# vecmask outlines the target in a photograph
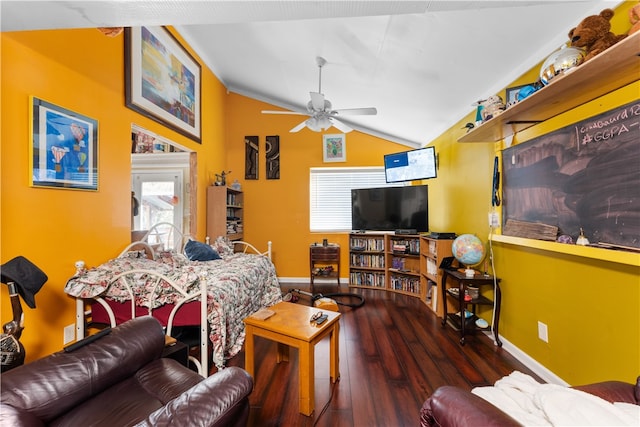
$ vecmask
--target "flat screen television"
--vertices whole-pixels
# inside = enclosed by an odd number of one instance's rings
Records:
[[[429,232],[428,215],[428,185],[419,185],[417,186],[390,187],[358,189],[351,189],[352,203],[352,229],[356,231],[378,231],[415,230],[419,232]]]
[[[408,151],[384,155],[384,163],[386,182],[391,183],[436,178],[437,176],[437,169],[435,147],[424,147],[424,148]]]

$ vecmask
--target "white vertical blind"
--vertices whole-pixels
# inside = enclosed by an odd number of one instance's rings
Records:
[[[315,232],[340,231],[351,231],[351,189],[399,186],[403,184],[386,184],[384,167],[362,167],[340,168],[310,168],[310,231]]]

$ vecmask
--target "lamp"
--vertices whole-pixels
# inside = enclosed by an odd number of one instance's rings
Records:
[[[323,115],[318,120],[318,126],[323,130],[325,130],[331,127],[333,125],[332,124],[328,117],[327,117]]]
[[[318,115],[320,116],[315,116],[308,119],[305,123],[307,127],[311,130],[316,132],[320,132],[321,130],[325,130],[329,128],[333,125],[330,119],[325,115]]]
[[[314,117],[309,118],[305,123],[308,128],[313,131],[318,132],[321,130],[321,129],[318,124],[318,120]]]

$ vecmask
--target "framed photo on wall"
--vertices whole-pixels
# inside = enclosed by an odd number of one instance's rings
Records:
[[[327,134],[323,136],[323,162],[346,162],[346,134]]]
[[[125,84],[126,106],[196,141],[201,143],[201,66],[165,27],[145,27],[125,28]]]
[[[31,96],[31,125],[32,143],[30,147],[30,184],[35,187],[43,187],[90,190],[98,190],[98,124],[96,120]]]

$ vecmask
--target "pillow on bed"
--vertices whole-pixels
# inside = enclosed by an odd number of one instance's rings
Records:
[[[147,258],[146,250],[142,249],[141,250],[137,250],[127,251],[124,255],[124,257],[129,258],[135,259],[140,258]]]
[[[220,255],[209,245],[197,241],[189,240],[184,248],[185,253],[190,260],[203,261],[208,261],[212,260],[221,259]]]
[[[232,241],[228,237],[224,236],[218,236],[215,241],[211,246],[216,250],[221,257],[229,256],[234,254],[234,246]]]

